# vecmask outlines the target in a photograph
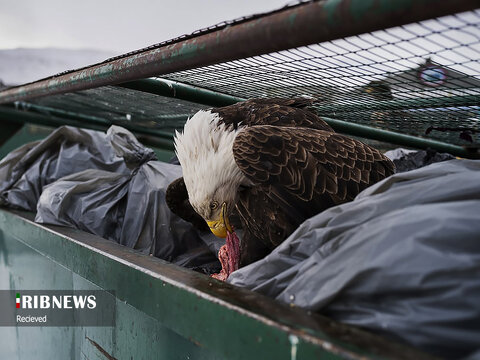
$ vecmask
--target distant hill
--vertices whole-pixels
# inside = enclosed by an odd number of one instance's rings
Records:
[[[33,48],[20,48],[16,49],[0,50],[0,81],[7,85],[16,85],[37,80],[43,78],[68,70],[74,69],[100,62],[118,54],[105,51],[93,50],[86,49],[76,50],[53,48],[31,49]]]

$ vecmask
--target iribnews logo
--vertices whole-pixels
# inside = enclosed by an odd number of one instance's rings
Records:
[[[0,326],[79,326],[115,326],[116,310],[116,299],[115,292],[111,290],[95,290],[91,289],[85,290],[45,290],[14,289],[16,290],[0,290]]]
[[[22,297],[20,293],[16,293],[16,308],[19,309],[95,309],[97,304],[96,303],[96,295],[23,295]]]

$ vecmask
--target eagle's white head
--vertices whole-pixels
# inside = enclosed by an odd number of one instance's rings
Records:
[[[238,187],[247,180],[236,164],[233,154],[233,143],[240,128],[227,127],[221,122],[218,114],[201,110],[186,122],[182,133],[177,132],[174,139],[175,151],[182,168],[184,181],[188,192],[190,203],[198,214],[204,218],[214,234],[224,238],[231,229],[228,223],[228,215],[235,206]]]

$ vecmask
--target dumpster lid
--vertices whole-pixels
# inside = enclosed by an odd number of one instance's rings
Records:
[[[316,110],[322,116],[343,122],[341,131],[403,144],[401,138],[391,138],[368,129],[380,129],[403,135],[411,135],[421,140],[418,144],[436,148],[437,142],[454,145],[451,152],[459,155],[475,157],[480,146],[480,12],[475,1],[444,1],[440,7],[437,2],[423,0],[412,4],[399,1],[383,8],[356,0],[338,2],[334,4],[311,1],[297,3],[272,12],[226,22],[87,67],[62,73],[31,83],[3,90],[0,94],[0,102],[21,110],[56,118],[64,123],[73,118],[91,127],[115,124],[170,139],[174,129],[181,128],[186,118],[204,107],[226,105],[248,98],[310,96],[318,100]],[[362,125],[362,132],[348,124]]]

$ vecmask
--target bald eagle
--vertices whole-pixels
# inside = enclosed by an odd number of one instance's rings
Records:
[[[182,133],[176,132],[174,142],[176,154],[182,167],[183,177],[173,182],[167,190],[166,202],[173,212],[200,228],[209,229],[218,237],[227,237],[227,244],[219,254],[223,267],[230,265],[225,277],[237,268],[264,256],[283,241],[306,219],[330,207],[352,200],[359,192],[394,172],[394,164],[377,150],[361,142],[336,133],[331,127],[307,107],[312,104],[312,100],[302,99],[254,99],[224,107],[199,111],[186,122]],[[240,243],[234,244],[230,235],[238,228],[243,230]]]

